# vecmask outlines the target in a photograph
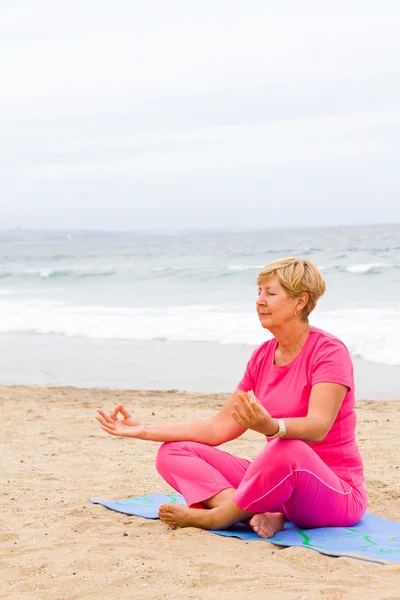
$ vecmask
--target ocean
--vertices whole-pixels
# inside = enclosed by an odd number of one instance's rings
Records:
[[[268,262],[279,257],[296,256],[312,259],[319,265],[327,283],[327,290],[311,317],[311,323],[340,337],[350,350],[355,364],[357,397],[391,399],[400,397],[400,224],[353,227],[343,227],[278,231],[219,231],[163,232],[2,231],[0,237],[0,384],[37,384],[185,390],[204,392],[230,392],[237,386],[253,349],[271,336],[260,327],[255,310],[257,272]]]

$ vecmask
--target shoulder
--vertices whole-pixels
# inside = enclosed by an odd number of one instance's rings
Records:
[[[334,335],[321,329],[315,327],[311,327],[310,331],[311,341],[311,345],[314,351],[331,351],[336,350],[343,353],[349,355],[349,351],[347,347],[344,342]]]
[[[249,364],[256,364],[263,360],[276,345],[276,339],[272,338],[259,346],[254,350],[249,360]]]
[[[312,336],[309,350],[310,362],[310,374],[312,385],[322,382],[340,383],[351,389],[354,387],[353,376],[353,363],[349,351],[343,342],[335,336],[327,332],[313,327],[309,334]]]

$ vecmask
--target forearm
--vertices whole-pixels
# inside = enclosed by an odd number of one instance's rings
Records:
[[[183,441],[187,440],[212,445],[218,445],[219,441],[217,439],[213,425],[210,421],[190,421],[186,422],[158,425],[154,425],[146,426],[145,432],[142,439],[159,442]]]
[[[285,439],[298,439],[310,442],[319,442],[323,440],[329,431],[330,425],[320,418],[315,416],[304,416],[306,417],[290,418],[283,418],[286,428],[286,434],[282,437]],[[277,419],[273,419],[274,423],[274,430],[272,430],[266,435],[273,435],[278,429],[278,423]]]

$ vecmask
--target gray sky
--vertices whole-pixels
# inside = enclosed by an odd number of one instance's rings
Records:
[[[318,0],[167,0],[2,0],[0,4],[0,229],[20,227],[135,229],[139,228],[248,227],[285,227],[383,222],[400,222],[400,44],[399,40],[400,4],[397,0],[338,0],[329,3]]]

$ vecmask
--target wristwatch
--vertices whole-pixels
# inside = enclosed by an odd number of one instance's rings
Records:
[[[275,434],[267,436],[265,437],[269,438],[282,437],[286,434],[286,427],[285,422],[281,419],[277,419],[278,423],[278,430]]]

